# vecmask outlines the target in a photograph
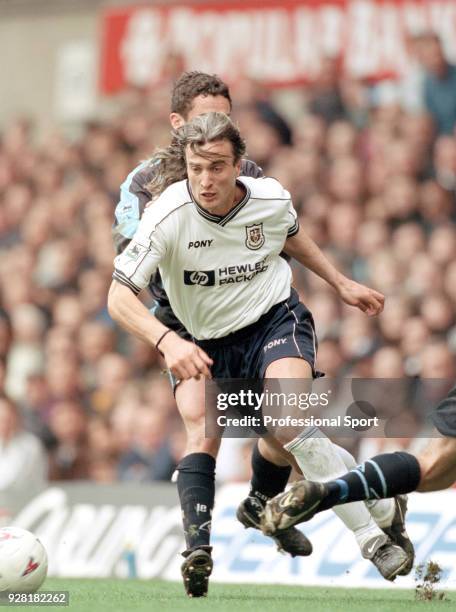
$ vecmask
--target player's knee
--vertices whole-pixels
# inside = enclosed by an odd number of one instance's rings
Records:
[[[423,454],[418,457],[420,468],[421,477],[420,475],[420,481],[418,489],[420,491],[425,491],[430,490],[429,487],[432,486],[432,481],[435,476],[435,460],[428,454]]]
[[[284,446],[293,440],[299,434],[299,430],[292,430],[291,428],[287,428],[279,428],[274,431],[274,436],[281,446]]]
[[[418,491],[422,492],[426,492],[438,490],[446,488],[452,485],[456,479],[456,439],[446,439],[434,440],[427,449],[418,456],[421,475]]]
[[[185,454],[198,453],[206,453],[216,457],[220,446],[220,439],[210,438],[206,438],[204,435],[204,430],[201,432],[195,432],[187,437],[186,449]]]
[[[420,492],[428,492],[440,490],[450,487],[455,482],[455,475],[453,470],[444,471],[441,466],[438,465],[438,461],[426,457],[425,461],[420,460],[420,464],[421,476],[419,485],[417,490]]]
[[[274,464],[278,466],[287,466],[293,458],[284,448],[279,446],[279,441],[276,441],[276,444],[272,444],[271,440],[267,440],[260,438],[258,445],[258,447],[263,458]]]

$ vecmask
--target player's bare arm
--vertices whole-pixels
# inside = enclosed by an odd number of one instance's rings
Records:
[[[298,261],[307,268],[319,276],[334,288],[345,303],[358,308],[370,316],[378,315],[382,312],[384,305],[384,296],[379,292],[356,282],[341,274],[327,258],[313,240],[300,228],[297,234],[287,239],[284,250],[287,254]]]
[[[179,380],[186,380],[192,378],[199,379],[201,375],[211,379],[210,367],[213,362],[204,351],[196,345],[183,339],[176,333],[165,326],[155,317],[149,311],[129,288],[113,279],[108,296],[108,309],[111,317],[127,331],[144,341],[154,346],[159,342],[159,349],[162,353],[168,367]]]

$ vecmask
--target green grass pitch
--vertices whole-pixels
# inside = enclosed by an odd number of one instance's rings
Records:
[[[323,611],[340,612],[389,612],[414,611],[431,612],[435,611],[446,612],[455,609],[456,593],[451,591],[446,597],[447,601],[415,602],[414,591],[391,588],[377,590],[273,585],[247,585],[211,583],[208,598],[190,599],[185,596],[182,584],[157,580],[148,581],[104,579],[48,579],[43,586],[43,590],[68,590],[70,594],[70,605],[66,609],[72,612],[156,612],[174,612],[200,610],[215,612],[269,611],[280,612],[319,612]],[[15,605],[15,609],[32,609]]]

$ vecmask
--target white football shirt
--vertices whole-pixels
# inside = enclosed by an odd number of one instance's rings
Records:
[[[199,206],[192,196],[188,181],[184,180],[170,186],[145,210],[135,235],[125,251],[115,258],[114,279],[127,286],[136,294],[149,285],[150,277],[158,267],[173,310],[178,318],[193,337],[200,340],[223,337],[256,321],[273,306],[290,296],[291,270],[287,262],[280,255],[287,237],[295,235],[298,231],[298,220],[289,194],[276,179],[239,177],[238,181],[246,187],[246,196],[224,217],[211,214]]]

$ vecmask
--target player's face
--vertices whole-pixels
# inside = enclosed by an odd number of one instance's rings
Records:
[[[232,208],[237,199],[237,188],[236,179],[240,171],[240,161],[235,164],[233,155],[232,144],[227,139],[205,144],[200,149],[200,154],[195,152],[188,146],[186,151],[187,171],[188,178],[193,195],[200,206],[213,214],[224,215]]]
[[[197,116],[211,112],[219,112],[230,115],[231,109],[229,101],[223,96],[219,95],[215,96],[209,95],[200,95],[193,99],[191,108],[185,118],[181,115],[177,113],[171,113],[170,117],[170,121],[173,128],[176,129],[182,126]]]

